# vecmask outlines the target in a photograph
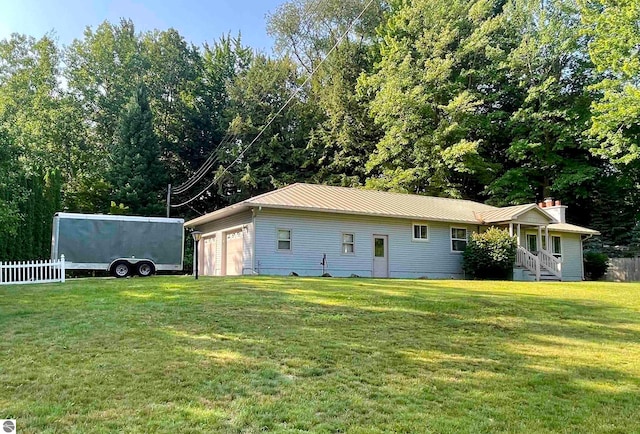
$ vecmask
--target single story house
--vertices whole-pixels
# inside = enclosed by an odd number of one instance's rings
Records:
[[[464,278],[461,255],[472,232],[480,232],[491,226],[498,226],[509,230],[518,240],[518,258],[514,267],[514,280],[539,280],[544,279],[574,281],[582,280],[584,275],[582,253],[583,240],[599,232],[565,222],[566,206],[549,200],[544,203],[513,206],[500,208],[472,201],[321,185],[297,183],[246,200],[186,222],[185,227],[202,232],[202,238],[199,244],[199,274],[210,276],[250,274],[318,276],[325,272],[335,276],[418,278]]]

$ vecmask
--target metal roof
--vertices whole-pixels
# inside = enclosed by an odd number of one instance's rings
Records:
[[[523,204],[525,205],[520,205],[505,207],[483,212],[477,213],[478,220],[482,221],[484,223],[491,223],[508,222],[531,210],[536,210],[543,214],[550,222],[554,221],[553,217],[546,213],[535,204]]]
[[[476,212],[496,209],[495,207],[471,201],[400,193],[395,193],[363,189],[298,183],[243,201],[247,205],[273,208],[290,209],[391,217],[421,220],[447,221],[477,224]]]
[[[500,208],[472,201],[401,193],[395,193],[364,189],[300,183],[297,183],[257,196],[186,222],[185,227],[193,227],[250,209],[259,207],[360,215],[401,218],[405,219],[476,224],[508,221],[533,208],[537,208],[537,204],[531,204]],[[554,224],[554,230],[589,234],[598,232],[568,224]],[[545,213],[552,223],[553,218]]]
[[[595,230],[571,224],[565,223],[554,223],[547,226],[550,232],[551,231],[566,232],[583,234],[588,235],[600,235],[600,232]]]

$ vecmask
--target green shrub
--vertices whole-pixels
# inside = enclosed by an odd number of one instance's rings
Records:
[[[586,277],[591,280],[596,280],[604,276],[607,271],[609,259],[607,255],[603,253],[591,251],[584,252],[584,269]]]
[[[463,266],[466,273],[473,278],[486,279],[510,279],[512,276],[513,266],[516,256],[517,242],[515,237],[511,237],[507,231],[493,227],[482,233],[473,233],[463,253]]]

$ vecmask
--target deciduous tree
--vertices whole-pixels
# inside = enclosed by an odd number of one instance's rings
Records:
[[[369,108],[375,120],[384,133],[367,165],[370,175],[366,184],[374,188],[457,197],[475,197],[483,184],[491,180],[491,165],[483,155],[483,147],[492,145],[483,127],[491,123],[490,112],[502,107],[493,101],[493,94],[496,90],[496,77],[491,77],[486,66],[504,59],[506,47],[502,46],[505,23],[501,15],[503,2],[471,1],[432,1],[422,0],[413,2],[397,1],[391,3],[391,15],[382,28],[380,47],[381,58],[375,72],[362,81],[363,92],[374,94]]]
[[[140,84],[131,98],[120,118],[115,141],[112,146],[110,171],[107,178],[112,187],[112,200],[129,208],[130,212],[135,215],[162,215],[164,210],[163,201],[163,194],[167,179],[165,170],[160,161],[160,150],[159,141],[153,129],[153,117],[148,98],[146,87]]]
[[[598,70],[602,74],[600,80],[594,87],[602,96],[593,103],[593,116],[590,134],[598,140],[598,145],[594,150],[597,154],[608,158],[617,163],[629,163],[640,159],[640,2],[633,0],[580,0],[584,30],[589,37],[589,53]]]

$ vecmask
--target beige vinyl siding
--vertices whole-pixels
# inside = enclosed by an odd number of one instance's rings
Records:
[[[226,269],[226,262],[223,258],[223,243],[226,242],[226,233],[230,231],[238,230],[242,229],[243,235],[243,246],[242,273],[249,274],[251,270],[252,240],[252,216],[251,211],[245,211],[231,216],[195,227],[199,231],[203,232],[203,236],[216,235],[215,257],[216,255],[215,268],[213,275],[218,276],[225,275]]]
[[[328,272],[334,276],[348,276],[355,274],[365,277],[372,276],[373,256],[373,235],[388,235],[389,277],[463,278],[462,255],[451,251],[450,223],[380,217],[337,214],[303,211],[264,209],[257,213],[255,221],[256,239],[256,258],[255,271],[261,274],[286,275],[293,271],[300,275],[317,276],[322,273],[322,257],[327,254]],[[277,252],[277,229],[291,229],[291,252]],[[412,241],[414,223],[426,223],[429,228],[429,241]],[[354,234],[354,254],[342,254],[342,238],[344,233]],[[478,229],[475,225],[456,224],[456,227],[468,228],[469,233]]]

